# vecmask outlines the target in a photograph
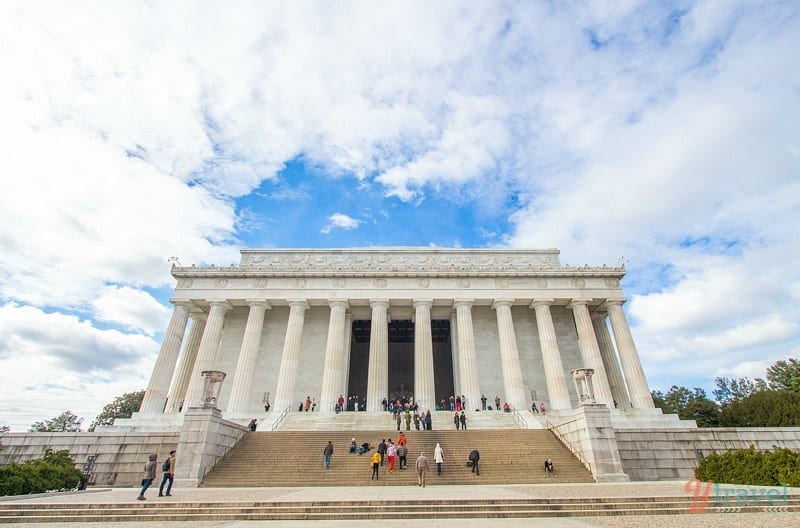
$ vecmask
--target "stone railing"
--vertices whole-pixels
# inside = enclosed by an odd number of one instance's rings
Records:
[[[594,475],[591,462],[584,457],[581,452],[572,445],[558,430],[556,425],[545,415],[544,418],[547,429],[551,431],[562,444],[570,450],[570,451],[579,461],[585,467]]]

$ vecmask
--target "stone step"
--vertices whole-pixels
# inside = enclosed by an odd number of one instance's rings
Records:
[[[410,469],[388,473],[388,461],[383,467],[377,480],[371,480],[371,452],[364,455],[350,454],[347,446],[354,436],[358,444],[366,441],[376,447],[383,438],[396,438],[395,431],[284,431],[248,433],[206,477],[202,483],[204,487],[321,486],[349,486],[416,485],[416,474],[413,467],[420,452],[425,452],[431,465],[429,478],[440,484],[490,484],[592,482],[591,474],[548,430],[407,431],[409,453],[407,459]],[[473,474],[467,463],[469,452],[476,447],[481,453],[480,476]],[[436,474],[433,454],[436,443],[441,443],[445,457],[442,477]],[[323,468],[323,450],[329,439],[334,446],[331,468],[327,470]],[[550,476],[543,471],[543,461],[551,457],[556,468],[556,475]]]
[[[471,500],[454,504],[452,500],[348,501],[266,502],[220,503],[216,502],[91,504],[8,504],[0,506],[0,523],[60,523],[67,519],[71,522],[129,522],[264,520],[334,520],[391,519],[417,515],[421,507],[426,513],[426,518],[482,518],[602,516],[619,515],[669,515],[690,513],[691,499],[687,497],[628,497],[624,498],[511,499]],[[732,513],[790,511],[800,511],[800,497],[793,496],[779,507],[768,503],[731,507],[710,502],[703,513]]]

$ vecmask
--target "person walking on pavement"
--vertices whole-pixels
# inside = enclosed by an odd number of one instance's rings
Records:
[[[372,469],[372,475],[371,480],[379,480],[379,469],[381,461],[381,455],[376,451],[373,455],[371,459]]]
[[[437,473],[440,477],[442,472],[443,456],[443,451],[439,443],[437,443],[434,452],[434,457],[437,468]]]
[[[148,461],[145,465],[144,470],[144,477],[142,481],[142,487],[138,496],[137,495],[137,500],[145,500],[144,494],[151,485],[155,479],[156,475],[157,457],[157,453],[153,453],[148,456]]]
[[[481,399],[482,410],[485,411],[487,406],[487,399],[485,395],[486,394],[482,394],[480,399]]]
[[[162,465],[162,471],[163,475],[159,490],[159,497],[164,496],[164,485],[168,482],[165,496],[171,496],[171,489],[173,484],[174,478],[176,458],[175,455],[176,451],[170,451],[169,456]]]
[[[459,430],[460,425],[460,421],[459,412],[455,410],[453,419],[456,430]]]
[[[397,453],[399,461],[399,470],[407,469],[407,456],[408,450],[405,444],[399,444],[397,448]]]
[[[324,465],[325,469],[329,469],[331,461],[331,457],[333,453],[334,449],[331,441],[325,446],[323,454],[324,454]]]
[[[378,451],[377,451],[380,455],[380,465],[383,466],[384,464],[384,460],[387,448],[387,445],[385,439],[382,439],[382,440],[378,447]]]
[[[467,421],[465,412],[462,409],[460,416],[460,421],[462,430],[465,431],[467,430]]]
[[[500,411],[500,403],[501,401],[499,395],[496,395],[495,400],[495,410]]]
[[[397,452],[396,448],[394,444],[390,438],[387,450],[387,454],[389,462],[389,472],[393,474],[395,464],[395,460]]]
[[[415,465],[418,475],[418,483],[420,487],[425,487],[425,480],[426,474],[428,470],[429,464],[427,457],[425,457],[424,452],[421,452],[419,457],[417,459]]]

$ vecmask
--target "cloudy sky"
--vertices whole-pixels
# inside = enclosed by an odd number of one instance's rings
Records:
[[[626,308],[652,389],[666,389],[672,384],[712,388],[716,375],[759,376],[771,361],[800,355],[800,6],[792,1],[609,2],[155,2],[2,2],[0,10],[0,292],[0,422],[18,431],[70,408],[89,423],[113,397],[145,387],[170,313],[170,256],[186,264],[236,264],[240,247],[340,247],[373,245],[560,248],[564,265],[627,263]]]

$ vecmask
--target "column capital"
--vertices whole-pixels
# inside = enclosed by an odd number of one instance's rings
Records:
[[[555,301],[554,299],[550,298],[548,299],[534,299],[532,303],[530,304],[530,308],[534,309],[539,306],[551,306]]]
[[[210,307],[218,307],[222,308],[227,311],[228,310],[232,309],[233,306],[226,300],[220,300],[216,299],[218,300],[208,300],[207,303],[208,301]]]
[[[453,304],[454,308],[458,308],[460,306],[466,306],[471,308],[474,302],[474,299],[464,299],[460,300],[455,300]]]
[[[426,306],[431,307],[433,303],[433,299],[414,299],[412,302],[414,309],[418,306]]]
[[[349,301],[345,299],[329,299],[327,301],[330,308],[331,306],[331,308],[339,306],[344,306],[345,310],[349,309]]]
[[[607,316],[608,315],[606,310],[602,307],[597,307],[596,309],[590,310],[590,316],[593,320],[596,319],[600,319],[604,320]]]
[[[571,309],[575,306],[587,306],[588,308],[589,303],[593,300],[590,298],[573,298],[568,302],[567,307]]]
[[[203,320],[203,321],[207,320],[208,316],[208,314],[200,309],[198,308],[194,308],[190,313],[190,317],[194,320]]]
[[[369,302],[371,308],[382,307],[389,309],[388,308],[391,302],[387,299],[370,299]]]
[[[270,303],[266,300],[262,299],[247,299],[246,302],[250,307],[256,306],[260,306],[265,308],[266,309],[271,309],[272,307]]]
[[[492,308],[496,310],[498,306],[509,306],[513,305],[514,300],[512,299],[495,299],[492,304]]]
[[[300,307],[304,309],[304,310],[309,309],[309,305],[306,299],[287,299],[288,303],[288,305],[292,308],[296,307]]]
[[[605,307],[606,306],[621,306],[628,300],[624,298],[621,299],[606,299],[601,306]]]
[[[170,297],[169,302],[175,306],[185,306],[190,308],[194,307],[194,303],[191,299],[179,298],[171,298]]]

